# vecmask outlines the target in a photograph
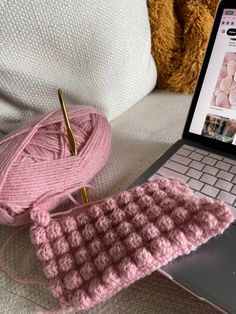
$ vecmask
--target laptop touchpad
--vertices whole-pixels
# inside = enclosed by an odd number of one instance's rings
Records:
[[[235,296],[236,286],[236,226],[232,225],[229,229],[226,230],[224,234],[213,239],[199,248],[194,252],[186,256],[181,257],[170,263],[166,266],[162,268],[164,272],[168,273],[175,280],[194,292],[201,297],[212,300],[213,301],[220,306],[231,311],[231,312],[236,313],[236,300]]]

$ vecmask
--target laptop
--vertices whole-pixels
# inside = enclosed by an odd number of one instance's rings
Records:
[[[219,4],[204,60],[183,133],[182,138],[176,143],[133,183],[130,188],[148,181],[154,180],[161,176],[174,177],[180,178],[188,184],[199,197],[209,197],[223,200],[231,207],[236,219],[236,73],[236,1],[224,0]],[[222,235],[212,239],[192,253],[177,259],[160,269],[162,273],[195,295],[226,313],[236,313],[236,222]]]

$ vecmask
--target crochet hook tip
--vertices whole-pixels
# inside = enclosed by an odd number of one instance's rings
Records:
[[[58,94],[61,107],[63,114],[64,119],[67,131],[67,135],[69,143],[70,149],[73,155],[77,155],[77,147],[76,143],[72,130],[68,116],[68,115],[65,103],[64,102],[62,91],[61,89],[58,89]]]
[[[58,94],[60,103],[62,110],[65,123],[67,131],[67,135],[70,147],[70,149],[73,155],[76,156],[77,154],[77,147],[76,143],[72,130],[68,116],[66,106],[64,102],[62,91],[59,87],[58,92]],[[83,187],[82,190],[83,197],[85,202],[88,203],[89,203],[89,199],[86,187]]]

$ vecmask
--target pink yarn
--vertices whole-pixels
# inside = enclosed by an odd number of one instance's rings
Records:
[[[49,287],[54,296],[58,298],[63,309],[87,309],[96,304],[107,299],[122,289],[166,264],[180,255],[187,254],[214,236],[223,232],[233,220],[233,214],[223,201],[215,201],[208,199],[198,199],[186,184],[176,179],[161,178],[157,181],[139,186],[129,191],[124,191],[113,197],[109,197],[98,202],[75,208],[70,214],[63,217],[52,218],[48,211],[43,211],[36,207],[31,213],[33,224],[30,233],[32,242],[36,248],[38,258],[43,264],[44,273],[48,280]]]
[[[51,210],[71,194],[89,183],[94,176],[99,172],[106,163],[109,155],[111,138],[111,131],[107,119],[98,111],[91,107],[80,106],[68,108],[68,112],[69,118],[78,147],[78,156],[72,156],[69,148],[66,130],[61,110],[52,111],[36,123],[3,139],[0,143],[0,224],[16,226],[22,225],[30,222],[29,211],[35,206],[39,205],[42,210]]]

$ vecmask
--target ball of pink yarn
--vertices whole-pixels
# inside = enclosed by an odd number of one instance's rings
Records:
[[[98,111],[94,108],[85,106],[68,107],[69,118],[78,149],[78,156],[72,156],[69,146],[65,124],[61,110],[52,111],[36,123],[22,130],[8,136],[0,142],[0,224],[16,226],[25,224],[31,221],[29,213],[34,206],[50,211],[70,194],[77,191],[90,182],[93,177],[101,170],[106,163],[109,155],[111,140],[111,132],[109,124],[106,118]]]

